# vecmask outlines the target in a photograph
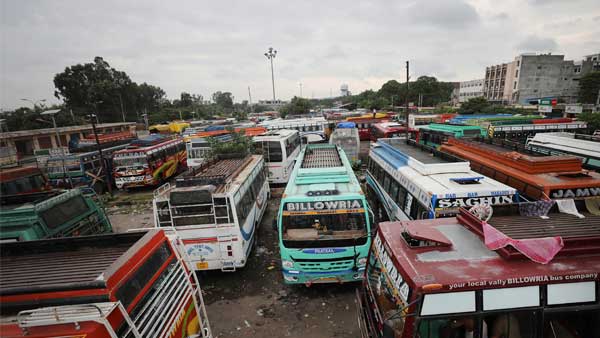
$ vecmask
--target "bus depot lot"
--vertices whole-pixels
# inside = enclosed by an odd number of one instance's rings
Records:
[[[201,282],[208,315],[214,337],[293,337],[314,338],[333,337],[346,338],[360,336],[356,314],[355,289],[360,283],[340,284],[317,284],[308,288],[302,285],[290,286],[284,284],[280,266],[277,233],[271,228],[280,200],[276,198],[271,198],[258,232],[257,242],[246,266],[240,270],[228,273],[212,271],[200,274]],[[122,203],[107,207],[114,230],[120,232],[136,228],[153,226],[151,203],[152,194],[145,190],[134,191],[117,195],[116,201],[131,200],[132,204]],[[147,205],[143,202],[148,195]]]

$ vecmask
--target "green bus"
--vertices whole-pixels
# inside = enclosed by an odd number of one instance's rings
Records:
[[[102,209],[92,196],[83,194],[78,188],[70,190],[56,191],[49,192],[42,197],[37,195],[29,201],[23,201],[17,204],[3,204],[0,208],[0,243],[18,241],[24,241],[62,237],[79,236],[112,232],[112,228],[109,220]]]
[[[433,147],[437,147],[450,138],[469,138],[486,137],[487,135],[486,129],[479,126],[467,125],[434,124],[430,124],[427,126],[421,127],[418,131],[417,142],[421,144]]]
[[[288,284],[304,284],[309,286],[315,283],[339,283],[362,280],[369,250],[372,221],[371,214],[365,196],[348,160],[343,150],[336,145],[322,144],[309,144],[300,153],[281,200],[276,223],[278,234],[284,281]]]

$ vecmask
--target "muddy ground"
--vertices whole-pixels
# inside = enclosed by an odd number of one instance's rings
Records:
[[[276,231],[271,226],[280,199],[274,198],[269,201],[269,205],[258,231],[257,242],[246,267],[233,273],[226,273],[213,271],[200,274],[207,311],[214,337],[251,337],[262,338],[291,337],[304,338],[359,337],[356,313],[355,294],[356,283],[341,285],[336,284],[316,285],[309,288],[302,286],[289,286],[284,284],[280,268]],[[107,210],[115,231],[122,232],[135,228],[153,226],[152,209],[149,202],[152,197],[152,191],[142,190],[118,195],[107,202]]]

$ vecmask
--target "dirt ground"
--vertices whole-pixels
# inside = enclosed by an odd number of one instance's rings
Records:
[[[245,268],[234,272],[225,273],[213,271],[200,274],[201,282],[208,315],[214,337],[294,337],[301,338],[358,337],[360,334],[358,330],[355,299],[355,289],[358,283],[315,285],[309,288],[304,286],[289,286],[284,284],[280,268],[276,231],[271,226],[280,199],[273,198],[269,201],[269,205],[258,231],[257,243]],[[107,210],[115,231],[120,232],[135,228],[153,226],[152,209],[149,202],[152,197],[151,191],[137,191],[126,194],[119,194],[108,203]]]

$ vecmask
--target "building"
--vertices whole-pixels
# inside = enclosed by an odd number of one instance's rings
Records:
[[[458,102],[461,103],[465,102],[471,99],[476,97],[480,97],[484,96],[483,90],[485,79],[475,79],[477,80],[464,81],[459,83],[458,98]]]
[[[17,154],[19,158],[33,155],[35,151],[46,149],[51,149],[60,147],[56,136],[57,132],[60,136],[60,143],[63,147],[67,147],[71,138],[76,138],[81,139],[93,133],[92,125],[80,125],[78,126],[72,126],[53,128],[49,128],[30,130],[25,130],[0,133],[0,147],[7,147],[9,152]],[[117,123],[105,123],[96,125],[96,129],[98,134],[126,131],[135,132],[136,128],[136,124],[132,122],[121,122]]]
[[[350,96],[351,94],[351,93],[347,84],[342,84],[340,88],[340,96],[344,97],[346,96]]]
[[[522,54],[518,56],[511,62],[487,67],[485,77],[483,89],[483,95],[488,101],[507,104],[528,104],[530,100],[551,97],[556,98],[565,103],[577,103],[580,77],[592,71],[600,70],[600,53],[586,56],[582,61],[565,60],[563,55],[541,54]]]
[[[289,103],[286,101],[280,100],[276,99],[278,100],[259,100],[258,104],[261,105],[266,106],[274,110],[276,110]]]

